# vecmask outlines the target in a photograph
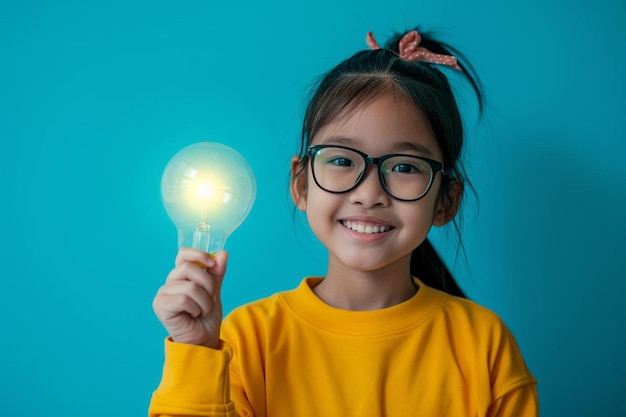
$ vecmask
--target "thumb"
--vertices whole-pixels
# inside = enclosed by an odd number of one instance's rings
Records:
[[[217,282],[220,288],[222,284],[226,271],[229,253],[223,250],[218,252],[214,255],[215,265],[206,269]]]

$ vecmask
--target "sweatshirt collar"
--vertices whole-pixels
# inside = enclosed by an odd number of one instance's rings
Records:
[[[313,292],[313,288],[322,281],[323,277],[309,277],[304,279],[296,289],[281,294],[281,300],[293,314],[306,323],[320,330],[347,336],[368,336],[377,337],[411,330],[429,320],[435,312],[445,301],[446,297],[444,293],[426,286],[418,278],[413,279],[419,289],[415,295],[406,301],[384,309],[368,311],[357,311],[345,310],[330,306],[323,301]]]

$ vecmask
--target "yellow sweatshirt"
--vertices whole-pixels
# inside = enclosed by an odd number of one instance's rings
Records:
[[[513,416],[522,417],[538,415],[538,398],[535,380],[528,370],[513,337],[500,319],[492,312],[470,301],[454,297],[426,286],[418,280],[419,291],[410,300],[389,308],[373,311],[350,311],[333,308],[319,299],[311,290],[322,278],[307,278],[297,289],[275,295],[236,309],[224,320],[222,330],[223,347],[219,350],[165,341],[166,358],[161,384],[153,395],[149,411],[151,416],[233,416],[280,417],[415,416],[426,417]]]

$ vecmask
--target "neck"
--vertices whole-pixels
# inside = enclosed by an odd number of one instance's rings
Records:
[[[316,295],[326,303],[334,307],[346,310],[364,311],[381,309],[393,306],[403,302],[414,296],[417,290],[410,276],[408,262],[399,262],[381,269],[372,271],[359,271],[334,262],[330,259],[328,273],[323,281],[313,289]]]

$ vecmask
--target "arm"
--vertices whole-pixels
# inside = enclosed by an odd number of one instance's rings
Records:
[[[170,335],[165,344],[165,361],[161,383],[153,395],[149,411],[150,416],[209,416],[232,417],[236,416],[233,404],[230,400],[229,365],[233,352],[220,341],[220,329],[222,321],[222,306],[220,292],[222,281],[226,270],[227,252],[221,252],[214,256],[199,250],[188,248],[182,248],[177,255],[175,266],[168,276],[166,282],[159,290],[153,302],[155,313]]]
[[[492,393],[492,401],[486,413],[487,417],[502,417],[506,416],[535,417],[539,416],[539,404],[537,382],[528,369],[514,337],[505,324],[501,323],[500,332],[496,332],[498,342],[494,343],[497,348],[493,350],[491,367]]]

